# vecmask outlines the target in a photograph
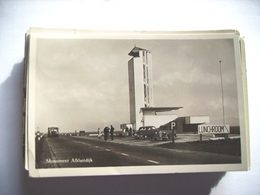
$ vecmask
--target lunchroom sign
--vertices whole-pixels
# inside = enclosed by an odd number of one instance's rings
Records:
[[[198,128],[198,134],[229,134],[230,132],[230,126],[228,125],[199,125]]]

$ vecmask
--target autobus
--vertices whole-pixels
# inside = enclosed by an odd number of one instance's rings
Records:
[[[48,127],[48,137],[58,137],[59,135],[59,128],[57,127]]]

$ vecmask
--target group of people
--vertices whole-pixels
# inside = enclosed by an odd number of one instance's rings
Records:
[[[130,137],[135,135],[136,131],[134,130],[130,127],[131,128],[126,127],[123,131],[125,136],[129,136]]]
[[[111,140],[114,140],[114,128],[111,124],[110,127],[108,126],[105,127],[103,131],[104,137],[105,142],[107,139],[108,141],[109,135],[110,133]],[[102,133],[99,127],[98,130],[98,138],[100,139],[102,135]]]

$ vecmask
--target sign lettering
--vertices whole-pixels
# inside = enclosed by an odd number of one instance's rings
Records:
[[[226,134],[230,133],[230,126],[228,125],[199,125],[198,128],[198,134]]]

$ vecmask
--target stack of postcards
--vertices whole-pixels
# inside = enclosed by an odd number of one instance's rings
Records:
[[[249,170],[249,130],[244,42],[237,30],[202,31],[172,32],[161,31],[155,32],[134,32],[47,29],[31,28],[26,35],[25,58],[24,113],[25,139],[25,166],[31,177],[79,176],[102,175],[157,174],[189,172],[243,171]]]

